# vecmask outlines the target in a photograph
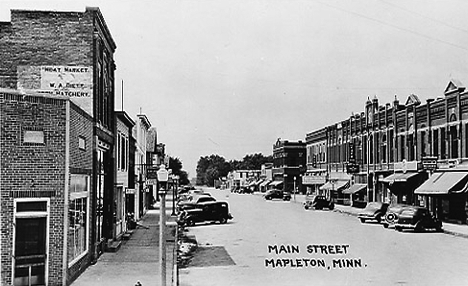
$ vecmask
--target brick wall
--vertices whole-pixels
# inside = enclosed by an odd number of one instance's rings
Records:
[[[91,190],[94,188],[93,183],[93,168],[92,170],[94,145],[93,136],[93,118],[90,116],[76,105],[70,102],[70,174],[85,174],[90,175],[90,184],[89,201],[92,202],[93,198],[93,193]],[[78,261],[69,266],[67,273],[67,283],[68,285],[80,275],[90,265],[92,258],[92,253],[93,245],[91,237],[91,231],[92,227],[91,226],[88,235],[88,253]],[[84,139],[85,143],[85,148],[80,148],[79,143],[80,138]],[[89,205],[89,215],[91,215],[91,210]]]
[[[55,99],[17,94],[2,93],[0,95],[0,119],[2,131],[0,135],[1,165],[0,175],[1,179],[2,215],[1,229],[2,257],[2,285],[10,285],[12,276],[12,251],[13,221],[14,217],[13,210],[14,199],[22,197],[50,197],[49,232],[49,285],[61,285],[62,279],[63,225],[64,186],[65,170],[65,133],[66,101],[62,99]],[[23,143],[25,130],[43,131],[45,144]]]

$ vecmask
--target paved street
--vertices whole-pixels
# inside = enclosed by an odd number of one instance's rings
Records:
[[[426,233],[398,232],[384,228],[376,223],[361,224],[356,217],[329,211],[305,211],[300,204],[280,201],[264,201],[261,196],[232,194],[227,191],[208,189],[218,200],[224,200],[229,202],[234,219],[225,225],[215,224],[200,225],[190,228],[189,234],[195,235],[202,249],[224,248],[232,260],[232,263],[222,263],[230,258],[219,259],[220,263],[187,268],[180,271],[180,286],[216,285],[465,285],[468,280],[468,239],[440,233]]]

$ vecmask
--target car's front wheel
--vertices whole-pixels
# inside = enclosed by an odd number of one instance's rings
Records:
[[[226,224],[227,222],[227,218],[226,217],[222,217],[220,220],[221,225],[222,224]]]
[[[188,219],[186,222],[187,226],[194,226],[195,225],[195,221],[192,219]]]
[[[364,218],[360,218],[360,222],[363,223],[365,223],[366,220]]]
[[[376,219],[377,222],[380,223],[381,223],[381,216],[377,216]]]

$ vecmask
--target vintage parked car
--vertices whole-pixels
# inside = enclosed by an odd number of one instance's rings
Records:
[[[416,231],[424,231],[428,229],[432,229],[441,232],[442,230],[442,222],[433,216],[431,214],[427,208],[414,206],[403,209],[399,216],[397,223],[395,225],[395,230],[400,231],[404,229],[408,229]]]
[[[321,195],[308,195],[303,205],[305,210],[314,209],[321,210],[324,208],[328,208],[329,210],[333,210],[334,208],[334,203],[330,200],[328,200],[325,196]]]
[[[187,200],[178,202],[177,206],[179,210],[187,209],[189,208],[193,208],[198,204],[204,202],[213,202],[217,200],[210,195],[208,194],[197,194],[189,197]]]
[[[264,197],[266,200],[279,199],[283,199],[281,200],[287,201],[291,200],[291,195],[289,192],[276,189],[271,190],[267,191]]]
[[[400,213],[404,209],[411,206],[404,204],[393,204],[388,207],[385,215],[383,220],[381,220],[382,225],[383,223],[384,228],[394,227],[394,225],[397,221]]]
[[[385,215],[388,208],[388,204],[387,203],[377,202],[369,202],[365,208],[362,212],[358,214],[358,218],[360,219],[361,223],[364,223],[369,220],[376,221],[380,223],[382,219]]]
[[[197,204],[194,208],[185,210],[179,213],[178,219],[178,223],[184,225],[193,226],[197,223],[202,222],[219,222],[223,224],[227,223],[228,220],[233,219],[233,216],[230,214],[228,204],[227,202],[205,202]]]

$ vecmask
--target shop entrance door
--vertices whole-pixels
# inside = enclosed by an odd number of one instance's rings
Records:
[[[30,218],[16,218],[16,233],[14,255],[14,259],[15,263],[14,268],[14,286],[33,285],[46,285],[46,266],[47,262],[46,247],[46,225],[47,220],[46,217],[34,217]]]

